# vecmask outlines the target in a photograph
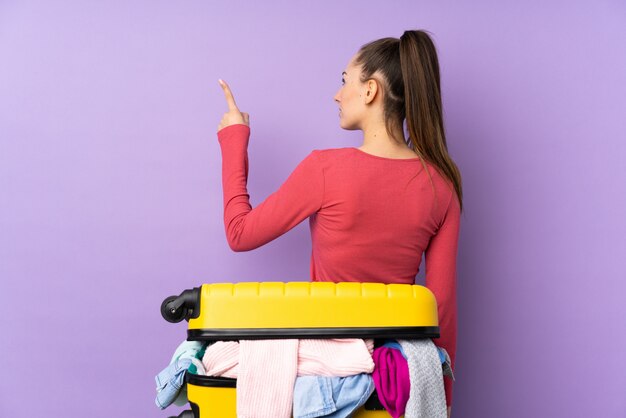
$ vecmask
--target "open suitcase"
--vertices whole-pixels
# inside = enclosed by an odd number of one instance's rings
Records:
[[[169,322],[188,321],[187,340],[212,341],[288,338],[345,338],[402,339],[439,338],[439,331],[436,299],[429,289],[421,285],[343,282],[241,282],[231,283],[205,284],[197,288],[186,290],[179,295],[166,298],[161,305],[162,316]],[[236,379],[186,374],[187,395],[191,409],[181,413],[177,418],[236,418]],[[353,416],[357,418],[390,418],[374,391],[370,398]]]

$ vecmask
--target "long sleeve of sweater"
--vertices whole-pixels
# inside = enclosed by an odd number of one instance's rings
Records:
[[[432,238],[425,252],[425,284],[433,293],[437,301],[440,332],[440,338],[432,340],[436,345],[445,349],[449,353],[452,370],[455,371],[457,323],[456,276],[456,261],[458,241],[460,226],[460,207],[456,193],[452,193],[446,214],[438,231]],[[447,406],[452,406],[453,380],[448,376],[444,376],[444,384]]]
[[[318,159],[317,150],[313,150],[307,157],[302,160],[279,188],[253,209],[250,204],[247,183],[249,163],[247,150],[250,132],[249,126],[244,124],[234,124],[221,129],[217,133],[222,155],[222,175],[224,206],[224,221],[227,240],[232,251],[247,251],[260,247],[285,233],[321,208],[324,190],[324,174]]]

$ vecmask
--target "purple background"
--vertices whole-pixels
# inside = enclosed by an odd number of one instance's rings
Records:
[[[335,2],[13,1],[0,1],[0,314],[0,417],[166,417],[182,410],[173,406],[162,412],[155,405],[155,374],[166,366],[176,346],[186,337],[186,323],[167,324],[159,314],[161,300],[202,283],[225,281],[309,281],[310,234],[307,220],[270,244],[248,253],[233,253],[226,242],[222,218],[221,157],[215,132],[227,105],[217,78],[228,81],[240,109],[251,114],[249,193],[254,207],[275,191],[310,150],[361,145],[362,132],[341,130],[333,97],[340,85],[342,69],[362,44],[383,36],[400,37],[405,29],[426,29],[432,33],[439,52],[448,146],[463,175],[466,211],[463,216],[458,259],[459,335],[453,417],[626,417],[625,253],[626,237],[626,7],[622,1],[529,1],[507,4],[499,1],[447,2]]]

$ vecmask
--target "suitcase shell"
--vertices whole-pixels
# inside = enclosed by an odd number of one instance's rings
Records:
[[[165,319],[171,322],[188,321],[187,340],[210,341],[220,341],[248,339],[301,338],[399,338],[410,339],[439,337],[437,305],[434,295],[429,289],[422,285],[343,282],[242,282],[205,284],[198,288],[184,291],[180,296],[172,296],[164,300],[160,310]],[[178,417],[211,418],[236,418],[236,380],[220,377],[200,376],[187,373],[185,380],[191,411],[184,412]],[[358,418],[389,418],[374,392],[370,400],[352,416]]]

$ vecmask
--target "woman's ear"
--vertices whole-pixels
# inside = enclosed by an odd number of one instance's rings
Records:
[[[367,88],[365,94],[365,104],[368,104],[373,101],[376,96],[378,89],[378,82],[374,79],[372,78],[367,81]]]

